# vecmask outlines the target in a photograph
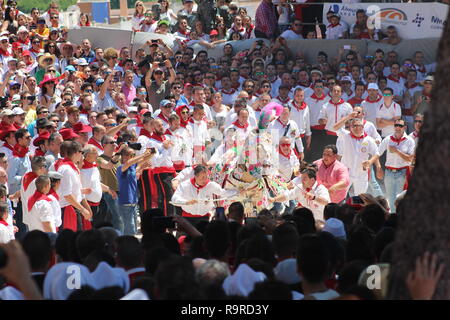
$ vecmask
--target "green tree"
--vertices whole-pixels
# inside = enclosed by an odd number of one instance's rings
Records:
[[[26,13],[30,13],[32,8],[38,8],[42,11],[48,10],[49,4],[53,1],[49,0],[23,0],[18,2],[18,9]],[[60,0],[56,1],[59,5],[61,11],[65,11],[68,7],[77,3],[77,0]]]

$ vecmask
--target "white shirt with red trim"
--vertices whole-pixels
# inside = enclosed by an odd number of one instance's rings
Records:
[[[309,97],[305,98],[305,102],[308,106],[309,107],[310,119],[310,125],[311,127],[319,125],[319,121],[318,123],[320,113],[324,105],[330,100],[329,96],[324,94],[323,96],[319,98],[314,94],[313,94]]]
[[[252,127],[256,127],[259,119],[260,111],[256,111],[252,108],[250,107],[245,108],[247,109],[249,113],[249,117],[248,119],[249,123]],[[226,128],[232,125],[237,119],[237,115],[234,109],[234,108],[230,110],[226,116],[225,121],[224,127]]]
[[[233,105],[239,94],[239,93],[236,89],[232,88],[230,90],[226,90],[222,88],[220,91],[222,94],[222,99],[223,104],[231,106]]]
[[[377,142],[381,143],[382,139],[375,126],[372,122],[365,120],[363,121],[364,125],[364,131],[367,135],[371,137]]]
[[[313,213],[315,219],[324,221],[323,213],[325,205],[323,205],[314,200],[309,200],[305,197],[307,192],[312,194],[317,197],[325,199],[329,202],[331,201],[328,190],[326,187],[316,181],[312,187],[305,189],[302,184],[301,177],[297,177],[291,181],[293,182],[294,188],[285,192],[284,194],[288,200],[295,200],[303,207],[310,209]]]
[[[181,208],[189,214],[193,215],[204,216],[212,212],[214,208],[214,201],[209,201],[205,202],[204,200],[212,200],[214,194],[221,198],[228,198],[237,194],[237,191],[233,190],[226,190],[220,187],[220,185],[215,182],[209,181],[204,187],[200,187],[195,184],[195,179],[193,178],[181,183],[173,194],[171,201],[178,204],[182,204],[192,200],[199,200],[196,204],[190,205],[182,205]]]
[[[39,230],[45,232],[46,232],[43,227],[43,222],[50,222],[52,226],[55,226],[55,219],[52,207],[50,201],[44,200],[38,200],[33,206],[30,212],[28,212],[29,217],[27,225],[28,225],[29,231],[35,230]]]
[[[378,119],[383,119],[390,120],[394,118],[395,117],[401,117],[401,106],[394,102],[393,101],[390,107],[386,107],[384,103],[383,103],[379,105],[377,110],[376,117]],[[390,125],[382,128],[380,128],[382,137],[386,137],[394,133],[395,132],[394,125]]]
[[[375,100],[371,100],[368,96],[361,104],[361,108],[362,107],[365,114],[365,119],[375,124],[376,124],[376,117],[377,111],[382,103],[383,103],[381,94]]]
[[[413,139],[415,143],[416,148],[417,147],[419,139],[419,134],[415,131],[414,131],[410,133],[409,136],[409,137]]]
[[[290,104],[291,100],[291,98],[289,96],[285,99],[281,98],[279,95],[277,96],[270,101],[273,102],[274,102],[283,106],[288,106]]]
[[[225,128],[225,132],[231,128],[235,129],[236,131],[236,135],[238,139],[245,139],[249,134],[254,127],[251,125],[249,121],[244,125],[243,125],[238,121],[240,120],[236,120],[229,126]]]
[[[283,123],[280,118],[279,118],[272,122],[271,122],[268,128],[269,130],[273,130],[272,133],[272,139],[277,142],[282,138],[280,137],[286,136],[290,138],[292,148],[294,148],[294,143],[297,147],[298,152],[303,152],[304,150],[301,138],[300,137],[300,131],[295,121],[291,120],[290,119],[287,123]]]
[[[397,153],[390,152],[388,149],[389,146],[393,146],[402,152],[409,155],[413,154],[415,150],[415,144],[413,139],[404,133],[403,137],[401,139],[397,139],[392,135],[385,137],[379,146],[379,151],[380,157],[387,150],[386,162],[385,164],[386,168],[392,168],[397,169],[404,168],[410,166],[411,162],[410,161],[406,161],[400,157]]]
[[[181,127],[173,132],[168,129],[165,134],[166,138],[174,142],[174,147],[173,145],[172,150],[171,157],[172,161],[183,161],[185,165],[191,165],[192,161],[193,153],[193,148],[192,141],[193,137],[191,132],[188,128]]]
[[[82,186],[80,176],[80,174],[74,170],[71,166],[64,164],[59,167],[57,171],[62,175],[60,186],[58,192],[59,197],[60,195],[60,200],[59,200],[61,208],[63,208],[70,205],[65,198],[65,196],[72,195],[77,203],[81,203],[83,197],[81,192]]]
[[[343,33],[347,31],[347,28],[340,23],[338,23],[338,24],[334,26],[330,24],[331,25],[328,25],[325,33],[326,35],[326,39],[330,39],[335,40],[343,37]]]
[[[347,101],[351,99],[355,96],[355,93],[352,89],[349,93],[343,92],[342,95],[342,99],[347,102]]]
[[[171,155],[173,147],[167,148],[169,149],[164,148],[163,144],[164,143],[160,141],[153,138],[149,138],[147,146],[149,148],[155,148],[156,152],[151,159],[151,164],[153,168],[166,167],[171,168],[173,167],[173,163],[171,157]],[[165,138],[165,135],[162,136]]]
[[[291,181],[292,176],[294,172],[295,171],[299,169],[300,164],[298,159],[294,152],[291,149],[290,153],[287,156],[283,154],[279,150],[278,159],[278,164],[274,164],[278,166],[278,171],[279,175],[283,178],[285,182],[287,182]]]
[[[349,170],[350,178],[364,180],[368,180],[368,171],[363,169],[362,163],[378,153],[378,148],[374,139],[365,133],[360,137],[356,137],[349,131],[342,128],[337,131],[338,136],[338,140],[340,140],[338,154],[342,155],[341,161]]]
[[[193,137],[192,144],[193,144],[194,152],[195,154],[195,150],[200,147],[205,147],[207,142],[211,141],[206,121],[200,120],[202,121],[197,121],[193,119],[192,118],[189,122],[187,127],[189,127]]]
[[[340,120],[350,114],[353,110],[352,106],[348,103],[341,99],[337,104],[333,103],[331,99],[323,106],[318,119],[328,119],[326,124],[325,129],[331,132],[335,132],[333,126]]]
[[[5,244],[15,239],[13,234],[8,226],[6,226],[2,224],[0,224],[0,244]]]
[[[24,178],[22,176],[22,180],[20,188],[20,194],[22,206],[23,223],[27,224],[29,216],[28,213],[28,209],[27,205],[28,203],[28,199],[35,193],[36,189],[36,183],[35,185],[36,178],[33,179],[29,184],[25,190]],[[24,177],[32,173],[30,172],[29,172],[24,175]]]
[[[100,173],[97,166],[96,167],[81,169],[80,174],[81,183],[83,188],[89,188],[93,191],[89,194],[83,195],[83,196],[88,202],[95,203],[100,203],[102,196],[102,190],[100,180]]]
[[[88,144],[95,146],[98,152],[98,154],[99,156],[103,154],[104,152],[103,145],[102,147],[101,142],[97,141],[94,137],[91,137],[88,142]]]
[[[290,114],[290,118],[296,123],[300,133],[302,135],[310,136],[311,134],[310,121],[310,113],[308,105],[304,102],[302,104],[298,105],[297,104],[294,100],[292,100],[289,105],[291,108]]]
[[[2,146],[0,148],[0,153],[4,153],[6,156],[9,164],[13,157],[13,151],[11,150],[12,148],[11,146],[7,147],[6,144],[8,143],[4,142]]]
[[[396,79],[390,75],[387,78],[387,87],[389,87],[393,89],[394,93],[394,95],[399,96],[401,96],[403,92],[405,82],[403,78],[399,76],[399,79]]]

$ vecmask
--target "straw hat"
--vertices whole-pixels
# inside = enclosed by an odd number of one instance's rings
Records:
[[[44,60],[46,59],[50,59],[52,60],[51,65],[55,64],[56,58],[53,54],[48,53],[44,53],[44,54],[38,57],[38,63],[40,67],[44,68],[47,67],[43,65]]]

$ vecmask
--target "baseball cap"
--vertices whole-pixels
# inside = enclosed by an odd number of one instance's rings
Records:
[[[379,88],[377,84],[375,83],[369,83],[368,86],[367,90],[368,88],[368,90],[372,89],[375,90],[379,90]]]
[[[11,100],[13,104],[21,103],[20,102],[21,99],[19,94],[15,94],[14,96],[13,94],[12,100]]]
[[[36,146],[37,146],[42,142],[49,139],[50,137],[50,132],[46,132],[39,134],[39,136],[33,141],[33,145]]]
[[[347,239],[346,238],[346,234],[343,222],[341,220],[334,218],[329,218],[325,223],[324,228],[321,230],[330,233],[337,238]]]
[[[165,20],[161,20],[158,22],[158,26],[162,25],[163,24],[167,25],[168,27],[170,25],[169,21]]]
[[[24,26],[20,26],[22,27],[19,27],[17,33],[26,32],[28,33],[28,29]]]
[[[191,87],[192,87],[194,86],[190,83],[185,83],[184,88]]]
[[[101,79],[97,79],[95,83],[98,87],[99,86],[103,84],[105,82],[104,79],[100,78]]]
[[[73,65],[69,65],[65,67],[65,71],[70,71],[75,72],[76,70],[74,66]]]
[[[173,103],[169,100],[165,99],[160,102],[160,107],[164,107],[169,104],[171,104]]]
[[[29,50],[25,50],[22,52],[22,56],[31,56],[31,52]]]
[[[62,175],[62,174],[56,171],[50,171],[46,174],[52,179],[61,180],[63,176]]]
[[[81,122],[79,122],[74,125],[73,124],[73,129],[75,133],[85,133],[92,132],[92,128],[90,126],[86,125]]]
[[[214,29],[214,31],[213,29],[210,33],[210,36],[218,35],[218,31]]]
[[[17,81],[12,81],[9,86],[9,87],[18,86],[16,85],[20,86],[20,83],[16,82]]]
[[[138,112],[137,107],[130,107],[132,106],[128,107],[128,111],[129,113],[133,112],[137,113]]]
[[[314,69],[309,73],[313,74],[314,73],[318,73],[322,78],[323,74],[320,70]]]
[[[9,40],[8,36],[2,35],[4,36],[0,36],[0,41],[7,40]]]
[[[83,66],[87,66],[88,64],[89,63],[85,60],[87,59],[81,58],[79,59],[78,60],[78,65]]]
[[[53,123],[51,122],[46,118],[40,118],[42,119],[37,119],[36,122],[36,128],[43,128],[52,126]]]
[[[80,136],[74,132],[72,128],[64,128],[65,129],[61,129],[59,132],[63,138],[63,140],[68,140],[76,138],[79,138]]]
[[[18,107],[14,107],[16,108],[12,108],[14,109],[12,110],[14,115],[20,115],[25,113],[25,112],[22,108]]]
[[[351,78],[349,76],[345,76],[341,78],[341,82],[346,81],[351,82]]]
[[[13,111],[10,109],[5,109],[1,111],[0,116],[0,117],[9,116],[13,115]]]
[[[45,24],[46,23],[44,18],[38,18],[37,20],[37,24]]]

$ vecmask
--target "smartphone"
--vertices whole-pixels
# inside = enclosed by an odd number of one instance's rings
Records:
[[[162,67],[166,66],[165,65],[165,62],[159,62],[159,66]]]
[[[351,45],[345,45],[343,46],[344,50],[351,50]]]

